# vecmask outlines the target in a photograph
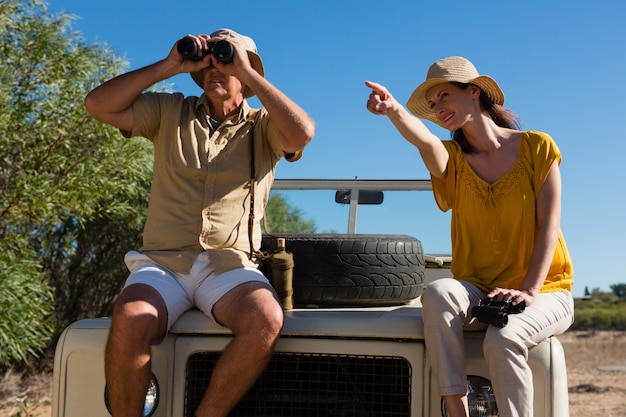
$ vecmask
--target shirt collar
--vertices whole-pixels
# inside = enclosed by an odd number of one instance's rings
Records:
[[[245,98],[239,108],[239,112],[237,117],[235,120],[232,116],[225,120],[230,120],[232,124],[237,124],[245,121],[251,109],[246,99]],[[197,116],[202,108],[204,108],[205,113],[210,116],[210,109],[209,100],[207,96],[203,93],[196,102],[195,111]]]

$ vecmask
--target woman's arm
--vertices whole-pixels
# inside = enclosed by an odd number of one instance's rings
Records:
[[[535,240],[528,271],[520,289],[507,289],[497,288],[489,293],[487,297],[498,297],[498,299],[508,299],[515,298],[512,304],[517,304],[524,300],[527,306],[531,305],[546,279],[555,251],[560,229],[561,205],[561,189],[562,189],[559,163],[556,159],[550,168],[546,179],[538,196],[536,208],[536,215],[537,223]]]
[[[366,81],[366,85],[372,90],[367,103],[368,110],[374,114],[388,116],[391,121],[402,136],[413,145],[417,147],[424,162],[431,175],[438,178],[444,179],[446,175],[449,155],[441,140],[437,137],[416,117],[412,115],[401,105],[394,98],[385,87],[379,84],[368,81]]]

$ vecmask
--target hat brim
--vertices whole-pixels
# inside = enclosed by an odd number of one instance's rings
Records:
[[[262,61],[259,55],[251,51],[247,51],[250,62],[253,69],[263,77],[264,77],[264,69]],[[190,73],[190,75],[194,82],[202,89],[204,89],[203,80],[204,82],[204,69],[202,70]],[[247,98],[253,97],[256,94],[246,85],[244,92],[244,97]]]
[[[445,127],[436,117],[433,110],[430,107],[426,98],[427,92],[433,87],[440,84],[451,82],[458,82],[477,85],[494,103],[502,106],[504,102],[504,94],[495,80],[486,75],[482,75],[475,78],[466,80],[452,80],[441,78],[436,78],[430,79],[419,85],[412,93],[407,102],[407,108],[417,117],[431,121],[445,128]]]

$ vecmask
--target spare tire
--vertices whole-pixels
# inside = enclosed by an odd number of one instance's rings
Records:
[[[293,272],[293,296],[295,306],[384,306],[404,304],[421,295],[425,272],[425,265],[421,242],[414,237],[402,235],[363,235],[331,234],[309,235],[281,234],[277,236],[286,238],[286,250],[293,253],[295,265]],[[265,235],[262,241],[262,250],[270,252],[276,248],[275,238]]]

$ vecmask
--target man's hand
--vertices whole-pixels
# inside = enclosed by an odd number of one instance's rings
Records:
[[[232,63],[226,63],[221,61],[212,54],[210,54],[202,60],[205,61],[208,57],[209,66],[213,66],[223,73],[237,78],[245,84],[246,75],[256,72],[251,65],[247,51],[244,46],[240,44],[235,40],[230,38],[225,40],[230,43],[233,48],[233,59]],[[223,38],[207,38],[207,42],[215,42],[219,40],[224,40]]]
[[[179,73],[189,73],[199,71],[214,64],[211,60],[212,54],[209,54],[203,58],[198,60],[184,58],[178,51],[178,43],[180,40],[175,43],[166,59],[168,61],[173,65],[177,65]],[[199,58],[208,48],[208,43],[212,41],[208,35],[200,34],[202,35],[187,35],[186,37],[192,39],[196,45]]]

